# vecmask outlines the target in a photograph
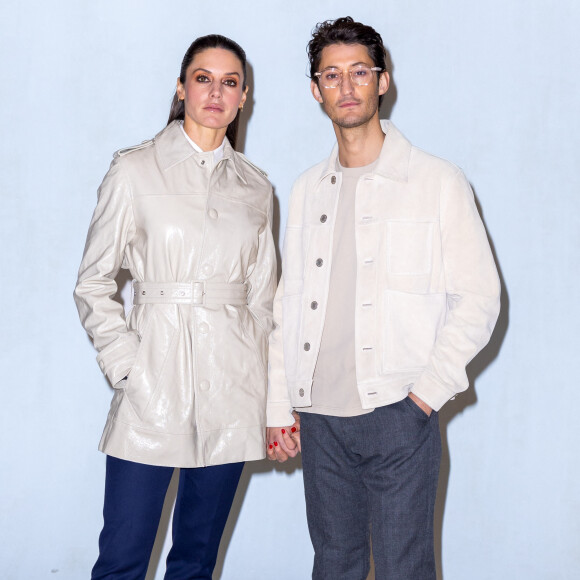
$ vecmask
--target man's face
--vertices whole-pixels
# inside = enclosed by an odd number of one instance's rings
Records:
[[[323,105],[325,111],[333,123],[343,128],[351,128],[360,126],[369,122],[378,111],[379,96],[387,92],[389,83],[389,77],[387,72],[380,73],[372,73],[372,78],[368,85],[360,86],[353,84],[348,71],[357,65],[375,66],[365,46],[360,44],[332,44],[322,50],[319,72],[331,67],[342,70],[342,81],[337,88],[325,88],[321,83],[311,82],[311,88],[314,98]],[[377,83],[376,74],[380,77]]]

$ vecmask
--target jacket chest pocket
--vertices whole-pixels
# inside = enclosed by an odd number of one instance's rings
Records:
[[[398,221],[387,222],[387,250],[386,254],[387,262],[387,270],[389,274],[400,275],[423,275],[431,273],[432,263],[434,222]]]

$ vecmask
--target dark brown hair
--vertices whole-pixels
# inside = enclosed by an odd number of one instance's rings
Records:
[[[216,34],[198,37],[190,46],[183,57],[181,66],[179,79],[184,85],[186,80],[186,73],[189,66],[197,54],[207,49],[214,48],[220,48],[231,51],[240,61],[242,68],[242,89],[246,90],[246,65],[247,63],[245,51],[234,41],[224,36]],[[168,121],[168,125],[175,120],[184,120],[184,102],[178,99],[176,91],[172,100]],[[238,109],[235,119],[227,126],[226,136],[233,148],[235,149],[236,145],[240,112]]]
[[[307,50],[310,66],[310,78],[318,84],[318,77],[314,76],[320,65],[323,48],[333,44],[360,44],[365,46],[375,66],[380,67],[382,71],[386,71],[386,50],[380,34],[370,26],[354,21],[352,17],[348,16],[332,20],[328,20],[317,24],[312,32],[312,37],[307,46]],[[379,108],[382,101],[383,94],[379,98]]]

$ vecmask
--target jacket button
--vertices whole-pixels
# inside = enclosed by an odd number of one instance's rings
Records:
[[[332,176],[331,179],[331,183],[334,185],[336,182],[336,176]]]
[[[300,388],[299,391],[299,396],[303,398],[305,393],[303,388]]]
[[[205,160],[201,160],[201,165],[205,165]]]
[[[305,351],[309,351],[310,349],[310,345],[311,347],[310,343],[306,342],[304,345],[304,349]]]
[[[325,223],[327,220],[327,216],[326,214],[322,214],[320,218],[320,221],[321,223]]]
[[[312,303],[311,301],[311,308],[312,310],[316,310],[318,306],[318,305],[317,301],[313,301]]]
[[[207,391],[210,389],[210,385],[209,381],[205,380],[204,380],[200,382],[200,389],[203,391]]]
[[[323,264],[323,260],[320,258],[319,257],[316,261],[316,265],[317,267],[321,267]]]
[[[211,208],[208,212],[209,217],[212,219],[217,219],[218,215],[218,211],[213,208]]]
[[[209,331],[209,326],[207,323],[203,322],[199,325],[199,332],[202,334],[207,334]]]

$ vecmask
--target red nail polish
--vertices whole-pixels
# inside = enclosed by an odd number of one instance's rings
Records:
[[[278,447],[276,446],[278,446],[278,442],[275,441],[274,444],[274,446]]]
[[[284,430],[283,428],[281,431],[282,434],[285,434],[286,432],[285,428]]]
[[[296,432],[296,427],[292,427],[291,430],[292,433]]]
[[[273,449],[273,445],[271,443],[269,446],[269,449]]]

